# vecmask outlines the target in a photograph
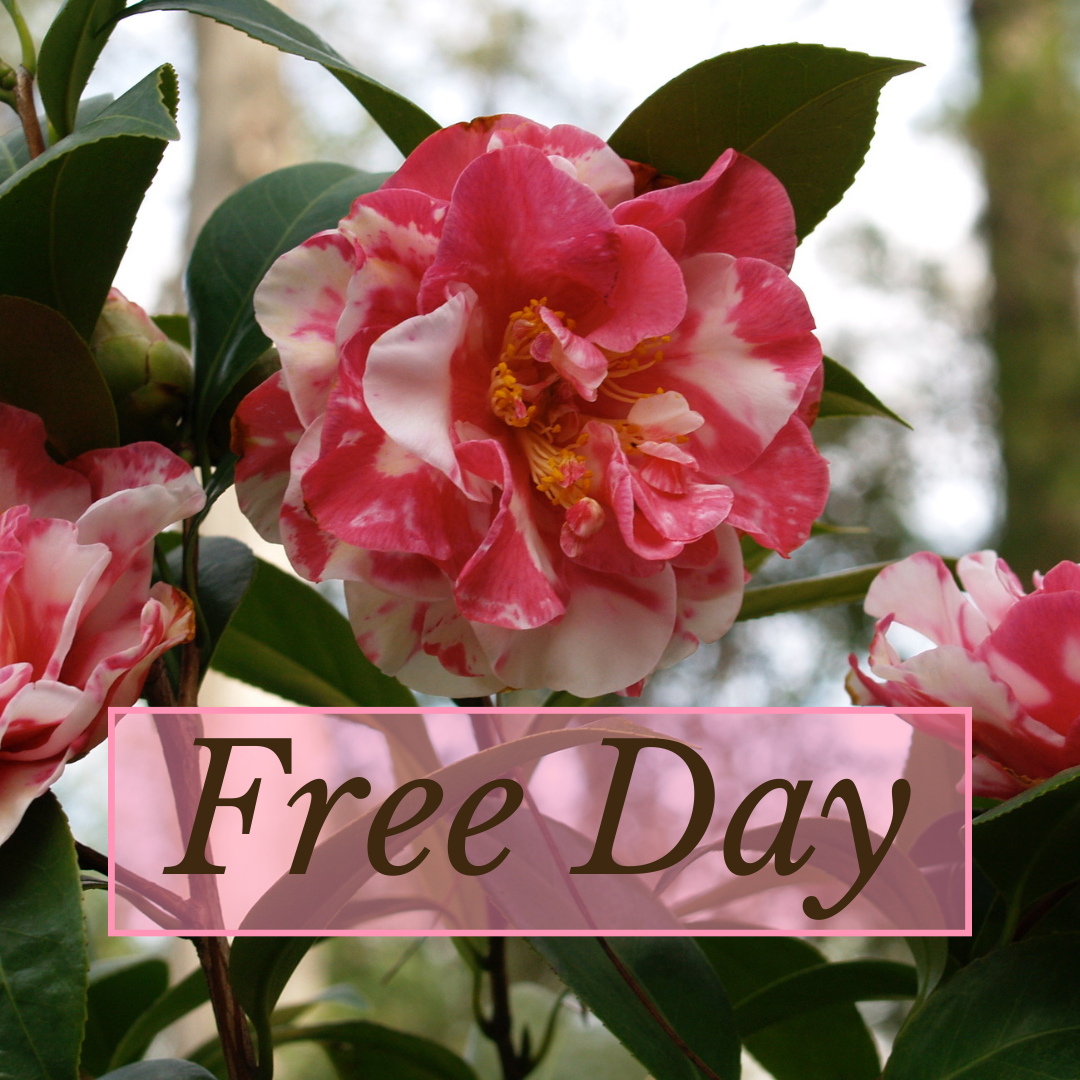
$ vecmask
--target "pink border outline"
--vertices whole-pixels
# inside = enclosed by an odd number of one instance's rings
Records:
[[[277,715],[290,713],[347,715],[377,712],[386,715],[486,713],[535,715],[540,712],[597,715],[624,714],[677,714],[698,713],[715,715],[786,714],[873,715],[877,713],[922,715],[961,714],[965,721],[965,753],[964,798],[966,813],[965,844],[965,921],[964,930],[868,930],[848,931],[821,929],[809,935],[770,930],[702,930],[692,933],[664,930],[634,932],[599,930],[601,937],[899,937],[971,937],[973,930],[972,893],[972,708],[951,706],[886,708],[864,706],[806,707],[797,706],[759,707],[714,706],[672,707],[623,706],[612,708],[588,707],[480,707],[463,710],[460,706],[366,707],[243,706],[171,707],[128,706],[108,708],[108,838],[109,844],[108,937],[189,937],[192,931],[159,929],[140,932],[117,930],[115,919],[115,889],[111,853],[114,849],[114,802],[115,768],[113,738],[116,721],[125,714],[249,714],[253,712]],[[383,931],[377,933],[361,930],[339,931],[329,935],[326,930],[259,931],[227,929],[217,931],[214,936],[281,937],[461,937],[462,931],[435,929],[419,934],[416,929]],[[598,932],[591,930],[502,930],[496,936],[485,930],[485,936],[520,937],[596,937]]]

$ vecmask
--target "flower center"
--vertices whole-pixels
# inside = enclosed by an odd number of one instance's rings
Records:
[[[583,401],[552,364],[537,358],[536,339],[553,333],[548,321],[552,316],[572,332],[576,322],[561,311],[548,311],[546,296],[510,314],[498,362],[492,370],[488,396],[493,414],[516,430],[536,487],[555,505],[567,509],[589,495],[592,475],[578,450],[586,444],[589,435],[581,430],[588,420],[599,420],[614,427],[626,452],[637,452],[637,444],[644,437],[639,426],[625,419],[589,415],[582,410]],[[661,346],[671,339],[667,336],[659,339],[646,339],[626,354],[600,349],[608,363],[607,374],[597,390],[611,400],[631,406],[641,400],[664,392],[660,386],[654,391],[637,391],[620,384],[620,380],[647,370],[664,359]]]

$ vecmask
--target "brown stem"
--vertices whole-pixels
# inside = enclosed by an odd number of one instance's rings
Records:
[[[229,978],[229,946],[226,938],[194,936],[191,940],[197,952],[207,983],[230,1080],[256,1080],[256,1061],[246,1018],[233,993]],[[203,732],[199,714],[169,714],[155,715],[154,722],[163,748],[173,790],[182,837],[189,835],[201,795],[201,780],[193,742]],[[197,700],[199,654],[197,644],[183,646],[179,701],[174,696],[163,666],[157,667],[147,685],[147,699],[152,704],[164,702],[194,707]],[[222,916],[215,880],[207,875],[188,875],[195,924],[221,926]]]
[[[491,937],[489,941],[489,952],[481,964],[490,976],[492,999],[492,1014],[490,1018],[477,1014],[478,1025],[485,1036],[495,1044],[499,1057],[503,1080],[523,1080],[536,1065],[525,1046],[520,1054],[513,1044],[512,1021],[509,996],[509,982],[506,968],[505,937]]]
[[[631,990],[665,1034],[676,1046],[708,1080],[722,1080],[722,1078],[704,1062],[671,1026],[633,974],[617,955],[605,938],[597,937],[597,941],[630,990]]]
[[[199,918],[187,900],[123,867],[113,867],[118,891],[161,925],[172,928],[192,926]],[[109,876],[110,870],[109,860],[106,855],[77,841],[75,847],[79,869],[90,870]],[[170,922],[163,922],[158,916],[135,901],[133,894],[170,914]]]
[[[33,77],[21,64],[17,70],[15,93],[16,97],[16,109],[22,125],[29,153],[31,159],[38,157],[46,150],[45,143],[34,101],[33,88]]]

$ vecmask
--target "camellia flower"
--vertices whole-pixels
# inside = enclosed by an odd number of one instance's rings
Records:
[[[1035,574],[1035,591],[1027,595],[1015,574],[992,550],[961,557],[956,569],[965,590],[962,594],[941,558],[926,551],[885,568],[872,583],[865,602],[865,610],[878,619],[868,664],[881,683],[863,673],[852,655],[847,687],[855,703],[895,707],[947,705],[973,708],[974,794],[1007,798],[1080,762],[1080,564],[1063,561],[1045,575]],[[885,636],[893,621],[911,627],[929,638],[937,646],[903,661]],[[963,749],[963,724],[956,716],[906,715],[908,722]]]
[[[659,187],[597,138],[572,126],[549,128],[506,114],[444,129],[427,139],[377,192],[361,196],[337,228],[320,234],[278,260],[256,293],[256,316],[281,354],[282,370],[243,401],[234,427],[240,504],[265,537],[285,542],[293,566],[308,579],[343,578],[352,625],[362,648],[382,669],[425,691],[463,697],[509,687],[551,687],[589,696],[630,686],[726,632],[740,607],[743,578],[738,532],[784,553],[803,542],[827,495],[827,471],[807,432],[821,394],[821,354],[805,299],[787,275],[796,243],[791,205],[780,183],[758,163],[728,150],[698,182]]]
[[[199,510],[205,499],[189,465],[156,443],[142,443],[85,453],[61,466],[45,453],[45,430],[39,416],[0,403],[0,843],[14,831],[27,805],[58,778],[67,762],[94,747],[107,734],[107,707],[133,704],[139,696],[150,664],[167,648],[190,639],[195,627],[189,599],[163,582],[150,587],[153,537],[163,528]]]

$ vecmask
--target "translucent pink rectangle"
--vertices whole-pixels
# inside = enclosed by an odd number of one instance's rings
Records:
[[[971,709],[912,709],[902,714],[867,708],[795,709],[201,709],[110,709],[110,933],[116,935],[432,935],[517,934],[964,935],[971,927]],[[913,731],[902,715],[921,713],[949,714],[966,733],[967,753]]]

